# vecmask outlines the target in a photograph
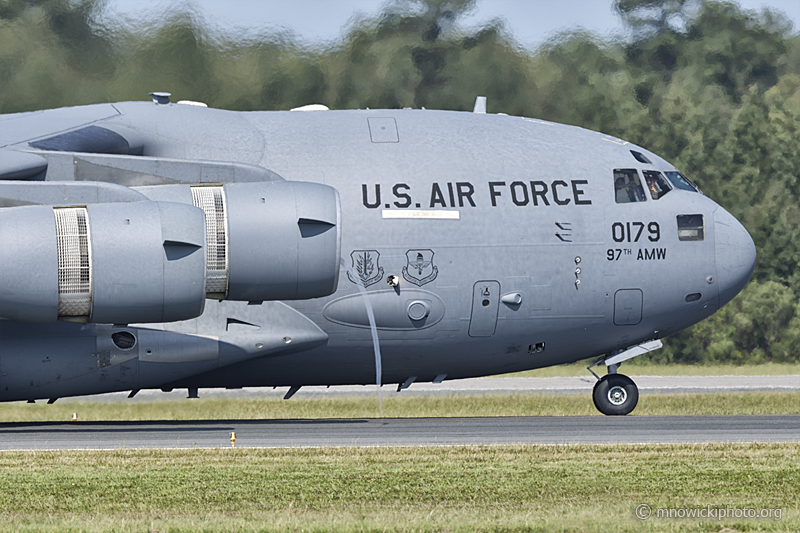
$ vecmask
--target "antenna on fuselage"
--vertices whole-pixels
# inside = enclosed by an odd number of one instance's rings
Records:
[[[171,93],[165,92],[153,92],[149,94],[155,104],[160,105],[166,105],[170,104],[170,99]]]
[[[486,114],[486,108],[487,98],[484,96],[477,96],[476,99],[473,110],[473,113]]]

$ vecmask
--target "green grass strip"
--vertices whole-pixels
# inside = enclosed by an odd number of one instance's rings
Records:
[[[800,448],[795,444],[733,444],[562,445],[360,448],[228,449],[0,452],[0,523],[5,531],[341,531],[496,532],[551,531],[607,532],[612,531],[794,531],[800,530],[797,488],[800,484]],[[684,519],[656,517],[657,509],[710,508],[780,509],[780,519]],[[639,504],[648,504],[655,514],[643,522],[633,514]]]
[[[46,421],[69,421],[73,413],[77,413],[80,421],[241,419],[360,418],[379,416],[377,399],[369,397],[339,397],[283,400],[274,398],[253,399],[208,397],[204,399],[142,402],[81,402],[64,399],[55,404],[15,402],[0,404],[0,422]],[[601,416],[595,408],[589,395],[518,394],[492,395],[407,396],[383,399],[384,417],[546,416]],[[692,394],[648,394],[640,396],[639,404],[631,416],[651,415],[742,414],[800,414],[800,392],[741,392],[737,393]]]

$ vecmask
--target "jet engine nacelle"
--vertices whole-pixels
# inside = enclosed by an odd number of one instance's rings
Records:
[[[203,313],[206,292],[205,223],[202,210],[181,203],[145,202],[94,204],[73,207],[29,206],[0,209],[0,317],[31,322],[54,322],[58,320],[105,323],[164,322],[193,318]]]
[[[247,301],[308,299],[333,294],[338,283],[340,247],[340,208],[337,190],[323,185],[282,181],[211,186],[160,186],[158,195],[169,201],[139,201],[67,207],[41,206],[12,207],[0,210],[0,317],[29,322],[51,322],[62,320],[98,323],[152,323],[192,319],[202,314],[206,298]]]
[[[214,299],[248,301],[309,299],[331,295],[338,285],[341,234],[340,225],[341,213],[340,200],[336,189],[322,184],[303,182],[271,181],[248,183],[232,183],[221,185],[166,185],[136,188],[152,200],[187,203],[199,207],[206,214],[207,266],[207,296]]]

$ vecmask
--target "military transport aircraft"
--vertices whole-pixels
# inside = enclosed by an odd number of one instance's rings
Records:
[[[197,102],[170,102],[168,93],[152,93],[152,101],[94,105],[0,116],[0,401],[48,399],[128,390],[188,388],[190,398],[201,388],[287,386],[287,398],[306,385],[391,383],[398,386],[520,371],[596,357],[608,372],[597,380],[593,397],[599,411],[614,416],[631,412],[639,399],[636,384],[616,370],[621,362],[662,346],[660,340],[713,314],[743,288],[754,270],[755,246],[744,227],[665,160],[644,149],[609,135],[535,119],[486,113],[482,96],[471,113],[414,109],[330,111],[318,104],[283,112],[234,112],[209,108]]]

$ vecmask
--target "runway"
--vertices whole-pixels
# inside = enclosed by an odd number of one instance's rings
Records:
[[[496,394],[531,394],[590,395],[596,379],[587,373],[584,377],[494,377],[447,380],[441,383],[413,383],[408,389],[398,392],[395,385],[387,385],[381,388],[385,399],[397,396],[475,395]],[[760,376],[640,376],[631,374],[641,394],[711,393],[769,391],[800,392],[800,375]],[[128,392],[113,393],[63,399],[61,403],[74,401],[95,402],[137,402],[183,400],[187,397],[187,389],[177,389],[168,393],[155,390],[143,390],[132,399],[128,399]],[[302,399],[376,395],[375,385],[362,386],[312,386],[302,387],[293,398]],[[219,397],[253,399],[283,397],[289,388],[249,387],[242,389],[200,389],[200,398]]]
[[[586,416],[580,417],[517,417],[471,418],[276,420],[177,421],[145,422],[0,423],[0,450],[155,448],[231,447],[230,434],[235,431],[237,447],[463,445],[500,444],[646,443],[663,442],[694,443],[721,442],[800,442],[800,415],[696,416],[631,416],[623,417]]]

